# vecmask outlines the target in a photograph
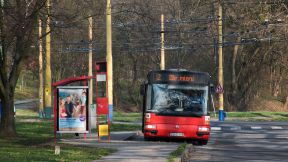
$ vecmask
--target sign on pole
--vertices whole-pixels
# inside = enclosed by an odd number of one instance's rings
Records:
[[[223,87],[219,84],[218,84],[215,90],[216,93],[220,94],[224,93],[224,91]]]

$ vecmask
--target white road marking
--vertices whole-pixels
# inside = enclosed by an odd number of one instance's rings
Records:
[[[272,129],[284,129],[280,126],[271,126]]]
[[[219,131],[223,129],[220,127],[211,127],[211,130]]]
[[[241,126],[233,126],[235,127],[231,127],[230,130],[241,130]]]
[[[251,126],[251,129],[262,129],[262,127],[258,126]]]

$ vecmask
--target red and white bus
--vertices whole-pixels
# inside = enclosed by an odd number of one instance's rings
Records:
[[[208,73],[187,71],[188,70],[161,70],[157,71],[153,71],[149,72],[146,83],[141,86],[141,93],[143,96],[143,120],[142,129],[145,139],[148,140],[155,138],[178,138],[190,140],[194,143],[202,145],[206,145],[210,135],[210,121],[209,110],[211,97],[210,92],[210,76]]]

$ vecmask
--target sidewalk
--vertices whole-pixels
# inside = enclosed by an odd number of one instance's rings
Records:
[[[143,144],[143,141],[142,143],[132,144],[128,144],[119,148],[118,152],[116,152],[101,159],[102,160],[97,160],[94,162],[114,162],[118,161],[123,162],[130,162],[128,161],[135,162],[139,162],[137,161],[144,162],[151,162],[149,161],[158,162],[166,162],[171,152],[177,149],[178,145],[174,144],[175,145],[167,144],[157,144],[157,142],[153,143],[154,144],[151,143],[148,145]]]
[[[75,145],[87,146],[92,147],[97,147],[114,148],[118,150],[118,151],[99,160],[95,160],[95,162],[130,162],[128,161],[135,162],[148,162],[152,161],[159,162],[166,162],[171,152],[177,149],[179,145],[178,143],[166,142],[150,141],[152,142],[142,141],[126,141],[124,140],[137,134],[137,132],[112,132],[111,135],[111,142],[98,142],[96,134],[91,134],[87,135],[87,140],[81,139],[64,139],[60,141],[63,143],[67,143]]]

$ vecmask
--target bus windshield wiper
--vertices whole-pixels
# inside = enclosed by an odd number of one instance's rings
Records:
[[[186,113],[190,115],[188,116],[192,115],[190,116],[194,116],[198,117],[203,116],[203,113],[198,111],[199,112],[191,111]]]
[[[156,110],[159,112],[169,112],[173,111],[172,108],[173,107],[163,107]]]

